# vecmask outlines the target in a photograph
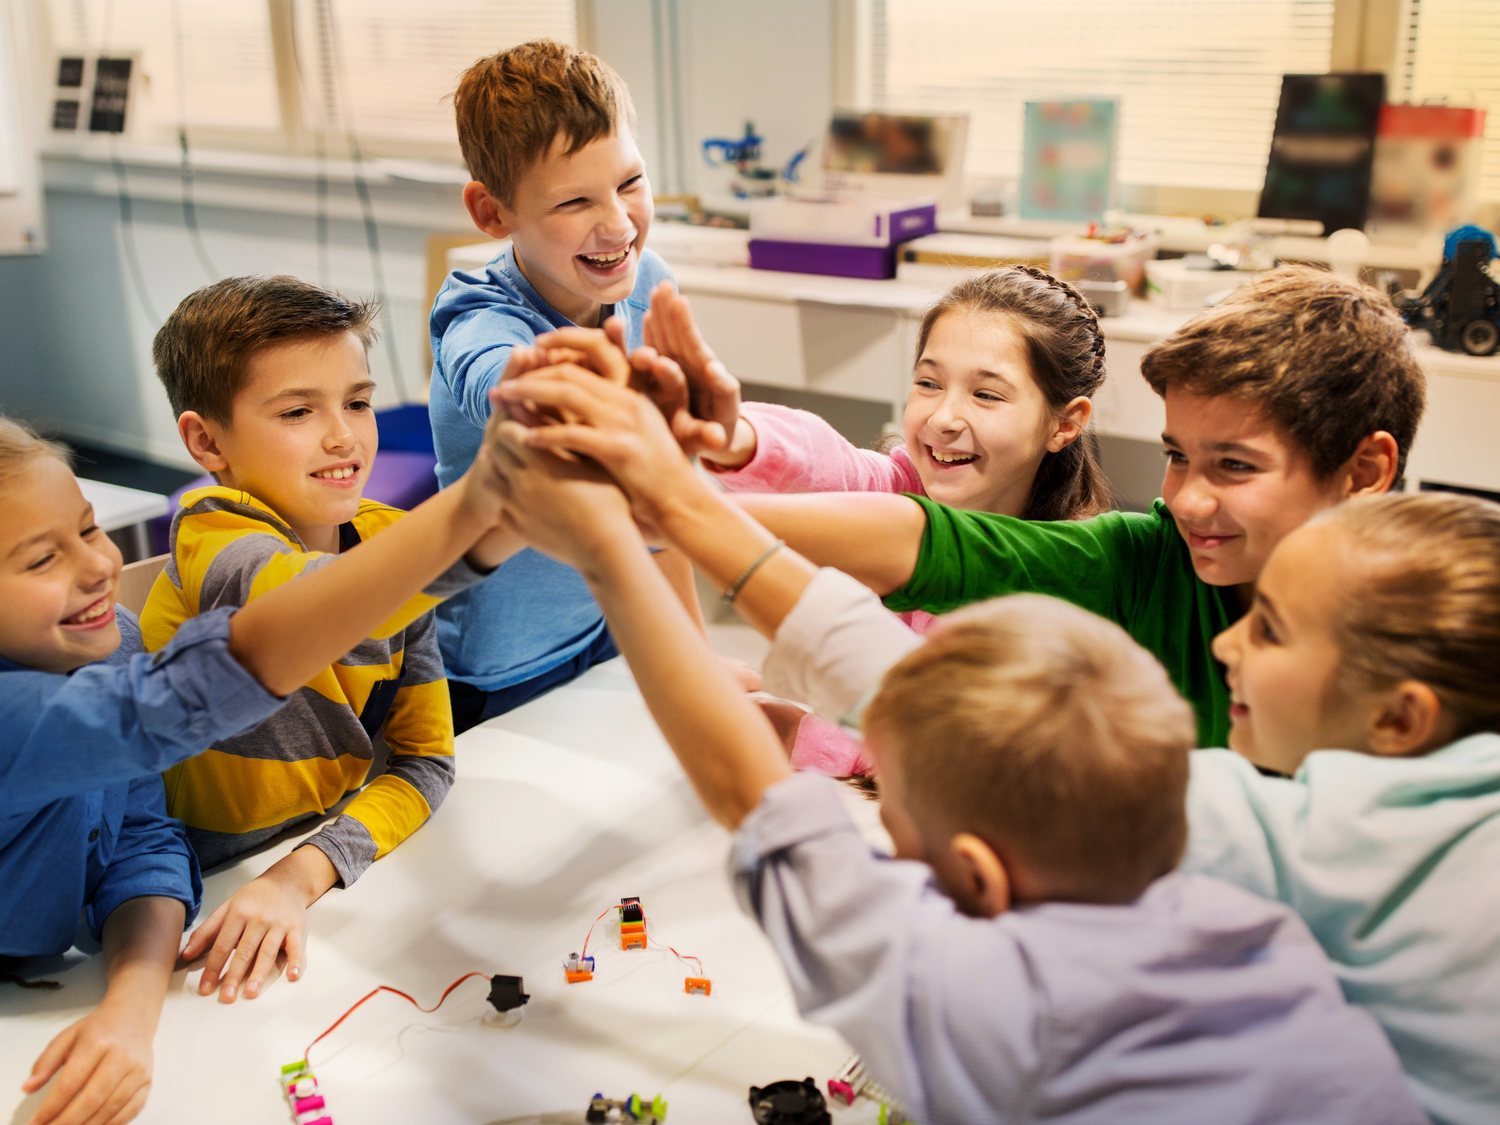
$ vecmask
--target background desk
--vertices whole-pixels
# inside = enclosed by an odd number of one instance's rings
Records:
[[[169,510],[169,498],[164,495],[79,477],[79,486],[86,500],[93,505],[96,522],[106,532],[123,531],[135,559],[146,558],[150,553],[146,532],[146,522],[167,514]]]
[[[651,721],[622,660],[615,659],[568,686],[459,738],[457,783],[434,819],[346,891],[333,891],[312,910],[307,976],[294,984],[279,979],[257,1000],[225,1006],[196,994],[197,971],[175,975],[157,1039],[155,1087],[143,1121],[260,1125],[290,1121],[276,1083],[279,1068],[372,987],[389,983],[430,1006],[448,983],[470,969],[523,976],[532,998],[515,1026],[501,1026],[485,1002],[486,985],[469,981],[431,1016],[386,993],[370,1001],[313,1051],[313,1062],[337,1124],[580,1122],[591,1094],[667,1096],[670,1122],[692,1125],[750,1122],[747,1087],[789,1077],[827,1079],[850,1054],[836,1035],[799,1020],[778,963],[754,923],[733,904],[726,872],[727,836],[707,818]],[[100,998],[103,972],[95,957],[62,973],[63,991],[43,994],[0,985],[0,1088],[10,1098],[46,1041]],[[590,950],[600,957],[595,981],[568,986],[560,965],[602,909],[626,895],[641,896],[652,938],[648,952],[622,952],[608,917],[595,928]],[[285,844],[221,871],[207,880],[204,914],[288,849]],[[685,967],[659,946],[666,943],[702,957],[712,996],[684,995]],[[840,1125],[875,1120],[872,1106],[836,1111]],[[850,793],[861,822],[874,825],[875,808]]]
[[[732,373],[748,384],[782,390],[812,392],[841,399],[883,404],[898,419],[909,387],[921,314],[948,287],[942,283],[850,279],[725,266],[677,265],[667,257],[682,292],[689,296],[704,336]],[[1500,415],[1500,356],[1478,357],[1446,352],[1429,344],[1425,332],[1417,334],[1417,355],[1428,378],[1428,408],[1407,465],[1410,488],[1426,483],[1500,492],[1500,445],[1494,434]],[[1191,316],[1137,301],[1128,316],[1103,319],[1108,377],[1095,396],[1094,427],[1101,436],[1149,443],[1152,458],[1160,447],[1162,404],[1140,376],[1140,359],[1152,344],[1168,335]],[[498,251],[498,243],[483,243],[450,251],[449,269],[478,269]],[[1145,459],[1149,500],[1161,478],[1150,457]],[[874,435],[849,433],[851,440],[867,443]],[[1127,496],[1142,491],[1125,481]]]

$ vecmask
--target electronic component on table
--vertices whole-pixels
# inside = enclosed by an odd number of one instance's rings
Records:
[[[633,948],[645,949],[647,945],[646,924],[639,897],[625,897],[620,900],[619,911],[620,946],[623,951]]]
[[[772,1083],[764,1087],[750,1087],[749,1104],[755,1121],[760,1125],[831,1125],[832,1119],[825,1099],[811,1076],[801,1081],[785,1080]]]
[[[581,956],[576,952],[572,952],[564,963],[565,977],[568,983],[577,983],[592,980],[595,966],[595,959],[591,956]]]
[[[326,1103],[308,1063],[305,1058],[284,1065],[281,1069],[281,1086],[297,1125],[333,1125],[333,1120],[327,1111]]]
[[[855,1054],[845,1063],[836,1076],[827,1081],[828,1096],[848,1106],[861,1097],[876,1102],[881,1107],[880,1118],[881,1125],[902,1125],[908,1121],[898,1101],[887,1091],[872,1079],[859,1056]]]
[[[712,983],[710,978],[687,976],[684,983],[684,991],[690,994],[701,994],[707,996],[712,994]]]
[[[612,1125],[616,1123],[634,1123],[638,1125],[659,1125],[666,1120],[667,1103],[660,1094],[647,1104],[639,1095],[632,1093],[626,1100],[606,1099],[601,1093],[596,1093],[591,1100],[585,1118],[588,1125]]]

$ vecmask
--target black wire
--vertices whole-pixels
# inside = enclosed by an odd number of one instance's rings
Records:
[[[329,286],[330,217],[329,212],[329,178],[327,174],[327,150],[325,134],[326,115],[320,113],[320,119],[313,131],[316,167],[315,176],[315,241],[317,249],[319,284]],[[298,33],[297,0],[292,0],[290,18],[293,57],[299,95],[304,111],[309,107],[307,72],[303,64],[302,43]]]
[[[194,178],[190,156],[185,107],[186,68],[184,63],[185,47],[179,0],[172,0],[171,7],[177,80],[177,128],[180,156],[181,186],[181,205],[185,224],[196,255],[210,282],[219,280],[223,275],[215,265],[208,252],[198,222],[193,191]]]
[[[339,113],[349,148],[354,170],[354,186],[359,200],[368,247],[370,252],[375,294],[387,323],[387,330],[384,335],[393,380],[402,402],[409,401],[405,383],[395,346],[390,304],[386,289],[378,229],[374,216],[372,201],[364,171],[364,161],[352,115],[346,112],[348,83],[346,79],[335,10],[335,0],[318,0],[327,21],[327,37],[332,46]]]
[[[155,326],[161,323],[161,319],[156,312],[151,302],[136,243],[133,222],[133,204],[128,190],[124,165],[119,156],[115,140],[111,139],[109,146],[111,162],[115,175],[122,230],[122,243],[135,293],[150,324]]]
[[[128,190],[125,167],[119,155],[117,137],[109,135],[107,146],[115,178],[121,223],[121,240],[134,292],[150,324],[154,326],[160,323],[150,298],[136,243],[133,219],[133,203]],[[112,0],[106,0],[100,32],[100,45],[94,56],[96,79],[99,57],[109,50],[112,26],[113,8]],[[127,102],[127,113],[132,111]]]

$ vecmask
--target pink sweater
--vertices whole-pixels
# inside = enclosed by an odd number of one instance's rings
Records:
[[[740,413],[755,429],[758,448],[750,461],[738,470],[722,471],[705,462],[729,491],[760,492],[812,492],[855,491],[926,494],[913,462],[903,446],[885,454],[853,446],[820,417],[808,412],[766,403],[744,403]]]
[[[703,462],[731,492],[821,492],[858,491],[926,494],[914,463],[903,445],[886,454],[855,447],[816,414],[772,404],[744,403],[740,411],[756,432],[757,446],[752,459],[739,469],[725,471]],[[790,760],[798,769],[811,769],[840,776],[870,773],[871,765],[861,743],[836,725],[810,715],[798,725]],[[914,611],[900,616],[914,632],[924,633],[934,618],[929,613]]]

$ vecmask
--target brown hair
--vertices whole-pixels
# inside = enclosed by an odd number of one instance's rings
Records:
[[[71,451],[62,443],[44,438],[24,422],[0,415],[0,488],[8,487],[33,459],[40,456],[52,456],[71,467]]]
[[[1051,899],[1108,903],[1132,901],[1154,880],[1177,866],[1187,841],[1185,795],[1195,728],[1191,710],[1173,688],[1160,664],[1116,625],[1058,600],[1033,594],[995,599],[944,617],[923,645],[890,669],[865,714],[865,729],[882,752],[892,747],[916,820],[937,818],[946,830],[974,832],[1003,856],[1016,856],[1045,881]]]
[[[1256,404],[1310,457],[1315,475],[1326,480],[1353,456],[1363,438],[1382,430],[1391,433],[1400,448],[1396,475],[1399,480],[1425,405],[1425,379],[1414,353],[1409,331],[1389,299],[1371,287],[1308,267],[1283,267],[1237,288],[1228,298],[1146,351],[1140,370],[1154,391],[1163,397],[1170,388],[1207,396],[1230,395]]]
[[[1408,679],[1424,683],[1435,692],[1455,726],[1454,737],[1482,731],[1500,731],[1500,695],[1495,688],[1495,674],[1500,665],[1500,504],[1445,492],[1360,498],[1321,513],[1308,524],[1336,529],[1343,556],[1338,562],[1342,578],[1333,611],[1333,629],[1342,654],[1340,680],[1349,686],[1377,690]]]
[[[1032,376],[1051,408],[1060,411],[1077,396],[1091,397],[1105,378],[1104,340],[1095,311],[1073,286],[1035,267],[1021,265],[988,271],[955,284],[925,313],[920,325],[916,359],[920,359],[934,325],[949,312],[990,313],[1009,318],[1025,342]],[[1086,431],[1062,450],[1043,456],[1022,518],[1030,520],[1086,519],[1115,507],[1114,493],[1099,463],[1092,431]]]
[[[459,142],[469,173],[499,201],[509,205],[521,178],[534,162],[547,154],[558,136],[566,139],[568,156],[595,140],[613,134],[623,121],[633,131],[636,114],[626,86],[615,71],[594,55],[548,39],[530,41],[475,62],[463,75],[453,96]]]
[[[185,297],[154,336],[152,358],[175,415],[191,410],[220,423],[228,422],[250,358],[265,346],[305,338],[353,332],[367,348],[376,340],[375,318],[380,310],[377,302],[355,301],[287,275],[232,277],[201,288]]]

